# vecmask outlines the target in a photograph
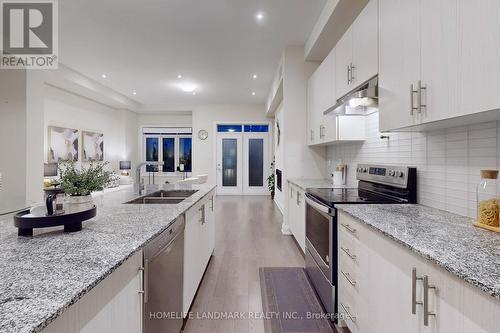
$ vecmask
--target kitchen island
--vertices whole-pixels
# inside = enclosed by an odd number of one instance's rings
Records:
[[[166,185],[156,188],[165,190],[182,189],[198,190],[193,195],[176,204],[127,205],[122,203],[138,197],[131,189],[109,193],[95,198],[99,214],[91,220],[84,222],[82,231],[74,233],[64,233],[61,228],[43,229],[36,230],[33,238],[19,238],[11,217],[0,220],[0,332],[40,332],[69,309],[131,258],[135,256],[150,242],[165,230],[179,217],[184,214],[215,189],[212,185]]]

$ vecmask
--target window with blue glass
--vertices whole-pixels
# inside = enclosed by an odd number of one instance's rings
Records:
[[[150,137],[146,138],[146,145],[145,150],[146,156],[146,161],[151,162],[157,162],[158,160],[159,155],[158,138],[155,138]],[[146,166],[146,171],[149,172],[155,172],[157,167],[155,166]]]
[[[269,125],[244,125],[244,132],[255,132],[264,133],[269,131]]]
[[[217,126],[217,131],[220,132],[242,132],[242,125],[232,124],[220,124],[218,125]]]
[[[163,167],[163,172],[175,172],[175,138],[163,138],[162,141],[162,161],[164,162]]]
[[[184,166],[184,171],[187,172],[192,172],[192,138],[182,137],[180,138],[179,139],[179,164],[183,164]]]

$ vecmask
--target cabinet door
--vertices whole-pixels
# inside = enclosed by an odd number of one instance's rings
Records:
[[[420,76],[420,45],[419,22],[419,1],[379,0],[379,125],[381,132],[413,125],[418,121],[416,114],[412,115],[410,100],[411,99],[410,84],[416,85]]]
[[[305,192],[297,188],[296,192],[297,196],[297,203],[295,213],[295,217],[296,239],[303,252],[305,253]]]
[[[288,222],[292,233],[296,238],[296,188],[294,184],[289,183],[289,187],[288,206]]]
[[[353,71],[353,82],[352,86],[354,87],[366,81],[378,73],[378,0],[370,0],[366,6],[356,19],[352,26],[353,34],[353,66],[355,67]]]
[[[216,227],[215,212],[215,195],[211,195],[209,200],[210,200],[208,204],[206,205],[207,207],[207,211],[206,213],[207,219],[208,235],[207,233],[208,241],[208,245],[209,257],[211,256],[215,248],[215,231]]]
[[[437,315],[429,316],[429,326],[423,326],[423,317],[420,323],[423,332],[437,333],[446,332],[479,332],[475,330],[467,330],[463,331],[463,296],[462,281],[434,264],[427,262],[427,266],[425,274],[429,276],[429,284],[437,289],[429,289],[429,310]]]
[[[459,0],[458,12],[459,20],[458,20],[460,44],[458,55],[459,67],[459,93],[460,99],[458,111],[462,115],[500,108],[500,96],[497,91],[500,84],[500,68],[499,64],[500,52],[499,34],[500,30],[500,0],[483,0],[479,1]]]
[[[421,21],[420,25],[421,37],[421,80],[426,89],[421,92],[422,103],[426,105],[418,115],[423,123],[450,118],[457,116],[458,98],[458,57],[459,51],[458,28],[458,0],[421,0]],[[481,88],[484,87],[484,81],[481,81]],[[479,1],[475,7],[481,6]]]
[[[307,139],[308,145],[312,145],[317,143],[317,141],[319,134],[317,131],[317,123],[315,111],[316,107],[316,95],[315,97],[317,87],[316,80],[317,72],[314,72],[311,76],[308,81],[307,88],[307,120],[308,124],[307,129],[308,127]]]
[[[348,69],[353,61],[353,49],[352,28],[349,28],[343,36],[338,42],[335,48],[336,49],[335,64],[335,80],[336,94],[335,99],[338,99],[344,95],[351,90],[354,86],[350,82],[350,73]]]
[[[336,102],[335,96],[336,92],[335,85],[336,85],[335,78],[335,71],[336,49],[333,49],[324,61],[324,71],[322,75],[322,80],[323,86],[322,93],[324,96],[322,99],[323,102],[322,107],[318,112],[318,116],[321,120],[322,142],[330,142],[337,139],[337,131],[336,120],[334,114],[330,113],[326,115],[323,114],[327,109],[333,106]]]
[[[183,310],[186,314],[190,307],[201,279],[200,273],[200,267],[201,263],[200,254],[203,250],[203,246],[201,242],[200,213],[200,206],[195,206],[186,212],[186,219],[184,241],[184,257],[183,302]]]
[[[500,327],[499,323],[500,313],[500,300],[494,298],[488,294],[483,292],[475,286],[474,286],[464,281],[462,282],[463,298],[463,331],[459,331],[466,333],[472,332],[477,333],[500,333]]]

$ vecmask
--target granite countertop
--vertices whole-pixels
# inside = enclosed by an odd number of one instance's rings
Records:
[[[474,227],[471,219],[444,211],[420,205],[337,205],[336,207],[427,259],[442,267],[446,270],[500,300],[500,234]]]
[[[112,272],[131,256],[168,227],[173,221],[216,187],[211,185],[164,185],[160,189],[198,189],[196,193],[178,204],[172,205],[123,205],[122,203],[138,196],[130,189],[105,194],[94,198],[98,208],[98,216],[84,223],[82,232],[64,234],[61,228],[35,229],[34,238],[19,238],[11,217],[0,220],[0,333],[39,332]]]
[[[357,185],[333,185],[332,179],[289,179],[288,182],[292,183],[297,186],[304,190],[308,188],[357,188]]]

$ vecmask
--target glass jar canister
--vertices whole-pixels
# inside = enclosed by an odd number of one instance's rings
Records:
[[[497,186],[498,170],[480,170],[481,180],[477,187],[476,193],[477,201],[477,222],[483,225],[494,227],[500,227],[499,212],[499,202],[497,194]]]

